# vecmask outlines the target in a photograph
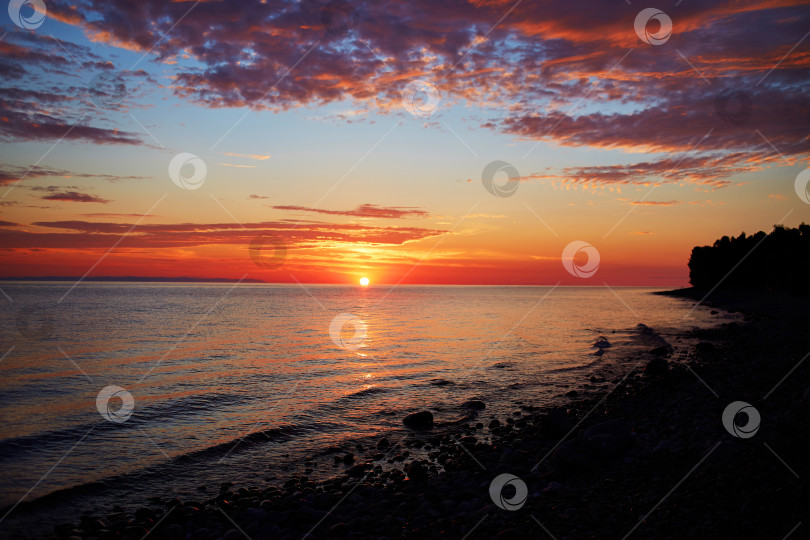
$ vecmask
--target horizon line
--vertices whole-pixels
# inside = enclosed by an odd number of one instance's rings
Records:
[[[121,276],[97,276],[84,278],[83,282],[98,283],[204,283],[220,284],[235,283],[240,283],[266,285],[300,285],[302,282],[290,281],[267,281],[256,278],[202,278],[181,276],[177,277]],[[303,282],[308,285],[325,286],[346,286],[362,288],[373,288],[377,286],[487,286],[510,287],[554,287],[554,283],[525,283],[519,284],[509,283],[393,283],[377,282],[364,286],[351,282]],[[32,276],[26,277],[13,276],[9,277],[0,277],[0,282],[75,282],[80,280],[80,276]],[[642,284],[634,285],[586,284],[579,285],[571,284],[558,284],[559,287],[624,288],[689,288],[689,285],[679,284],[655,285]]]

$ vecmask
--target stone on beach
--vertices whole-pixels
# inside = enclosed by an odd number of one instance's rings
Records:
[[[660,376],[666,373],[669,369],[669,365],[666,359],[661,357],[656,357],[647,364],[645,368],[645,374],[648,376],[655,377]]]
[[[407,470],[407,476],[412,480],[418,482],[425,481],[428,477],[428,473],[427,469],[421,461],[413,461],[408,465]]]
[[[482,410],[486,408],[486,404],[482,401],[473,399],[474,400],[469,400],[462,403],[462,407],[477,410]]]
[[[432,413],[428,411],[422,411],[409,414],[403,418],[403,424],[407,427],[417,430],[424,430],[432,428],[434,424],[434,418]]]
[[[695,346],[696,351],[700,354],[705,354],[713,352],[715,349],[715,344],[708,342],[700,342]]]

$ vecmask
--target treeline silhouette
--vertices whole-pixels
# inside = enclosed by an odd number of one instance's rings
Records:
[[[718,288],[738,290],[762,290],[779,289],[802,293],[810,293],[810,277],[807,272],[810,267],[810,225],[803,223],[797,228],[787,228],[777,224],[769,235],[762,231],[748,237],[744,232],[738,238],[725,236],[715,241],[713,245],[693,248],[688,265],[690,270],[690,281],[693,287],[701,289],[710,289],[720,284]]]

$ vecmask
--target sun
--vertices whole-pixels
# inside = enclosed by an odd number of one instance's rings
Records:
[[[362,277],[360,280],[360,285],[364,287],[368,286],[370,282],[369,278],[365,277]]]

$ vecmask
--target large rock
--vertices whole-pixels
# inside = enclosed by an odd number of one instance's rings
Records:
[[[697,353],[702,354],[707,354],[711,353],[715,351],[715,345],[710,342],[701,342],[696,345],[695,349],[696,349]]]
[[[482,410],[486,408],[486,404],[480,400],[473,399],[463,402],[461,407],[477,410]]]
[[[645,368],[645,375],[652,377],[657,377],[663,375],[667,373],[669,369],[669,365],[666,359],[661,357],[656,357],[647,364]]]
[[[428,479],[428,471],[422,462],[418,461],[413,461],[408,465],[407,470],[407,475],[409,479],[416,482],[420,482],[424,481]]]
[[[432,428],[434,424],[433,414],[428,411],[419,411],[421,412],[412,413],[403,418],[403,424],[407,427],[418,430],[423,430]]]

